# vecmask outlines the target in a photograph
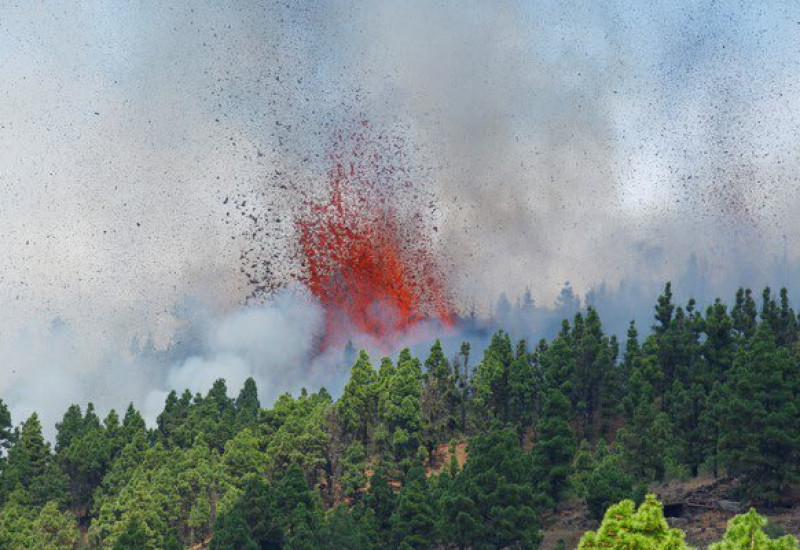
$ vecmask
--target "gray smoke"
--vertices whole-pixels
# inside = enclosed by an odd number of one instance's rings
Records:
[[[404,138],[438,206],[437,241],[460,309],[503,320],[496,299],[504,292],[511,307],[528,287],[541,314],[536,327],[519,326],[519,332],[545,333],[560,314],[574,311],[574,304],[553,306],[566,280],[583,304],[594,303],[616,331],[631,317],[646,318],[661,284],[671,278],[680,298],[730,297],[736,286],[794,285],[800,276],[798,156],[800,9],[793,3],[673,2],[650,6],[637,2],[334,2],[202,2],[72,3],[47,0],[0,6],[0,149],[0,397],[11,404],[17,421],[34,409],[56,419],[72,400],[121,409],[131,399],[142,400],[150,411],[171,387],[201,389],[217,376],[229,376],[231,392],[246,375],[260,377],[267,400],[281,391],[330,382],[322,372],[291,368],[311,347],[318,306],[282,297],[256,310],[239,309],[253,288],[241,271],[242,258],[268,254],[282,285],[296,266],[286,208],[318,190],[327,169],[326,155],[335,133],[368,118],[373,127]],[[245,214],[264,214],[269,207],[270,223],[257,233]]]

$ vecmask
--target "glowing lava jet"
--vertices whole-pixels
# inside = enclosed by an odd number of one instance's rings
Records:
[[[368,138],[369,127],[365,122],[359,133],[345,140],[341,135],[331,156],[332,167],[328,175],[327,196],[317,201],[308,202],[295,219],[299,237],[299,251],[304,263],[303,281],[326,309],[326,331],[321,346],[341,344],[354,332],[368,335],[388,346],[396,338],[424,319],[436,319],[448,326],[454,319],[443,276],[435,257],[420,198],[424,196],[411,182],[406,181],[406,171],[394,164],[399,161],[382,154],[379,141],[377,150]]]

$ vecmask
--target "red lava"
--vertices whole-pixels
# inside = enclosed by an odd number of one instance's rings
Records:
[[[405,172],[370,147],[366,122],[350,142],[340,137],[330,157],[333,165],[329,173],[327,197],[309,204],[294,220],[298,229],[300,253],[304,263],[303,281],[324,306],[326,313],[326,324],[322,347],[343,343],[352,332],[367,334],[386,345],[424,319],[437,319],[447,327],[454,322],[453,308],[447,293],[446,281],[433,253],[431,240],[420,221],[425,209],[414,203],[421,195],[412,184],[403,181]],[[395,206],[404,205],[401,213]]]

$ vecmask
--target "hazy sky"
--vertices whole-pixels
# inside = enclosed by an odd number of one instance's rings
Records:
[[[8,351],[58,317],[73,332],[87,364],[139,335],[167,348],[182,321],[175,311],[190,295],[218,314],[232,313],[249,292],[239,270],[241,251],[250,247],[239,223],[228,224],[226,197],[291,203],[293,188],[315,186],[325,175],[324,155],[334,133],[365,116],[375,126],[411,142],[417,168],[437,200],[441,220],[440,243],[456,295],[464,304],[491,300],[501,292],[517,295],[529,284],[540,303],[550,303],[566,279],[581,293],[603,281],[613,286],[623,280],[657,284],[682,274],[692,253],[708,280],[726,285],[767,283],[774,258],[796,263],[800,253],[800,146],[800,3],[715,1],[649,2],[302,1],[266,2],[70,2],[34,1],[0,3],[0,336]],[[266,237],[270,248],[286,251],[291,229],[277,224]],[[270,197],[278,182],[287,188],[281,197]],[[0,375],[12,367],[0,356]]]

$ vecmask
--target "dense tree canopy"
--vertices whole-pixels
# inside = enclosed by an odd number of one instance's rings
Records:
[[[643,337],[631,322],[621,358],[616,338],[604,333],[599,312],[591,307],[563,322],[557,336],[532,346],[504,331],[496,332],[474,366],[468,342],[449,358],[440,340],[433,343],[427,357],[415,357],[408,349],[374,364],[365,350],[356,354],[341,396],[336,400],[325,390],[281,395],[270,409],[261,406],[255,381],[249,378],[232,398],[224,379],[216,380],[205,395],[177,389],[169,393],[154,426],[149,429],[133,403],[121,415],[112,409],[102,421],[92,404],[69,406],[57,425],[52,445],[45,439],[36,413],[16,424],[0,399],[0,548],[161,548],[178,549],[203,544],[216,548],[270,549],[535,548],[541,539],[541,518],[566,499],[581,498],[594,518],[606,516],[598,531],[585,536],[582,548],[686,548],[680,533],[665,526],[659,503],[650,497],[636,510],[648,482],[705,474],[735,477],[739,498],[753,505],[773,505],[790,498],[800,470],[800,360],[797,318],[785,290],[762,292],[760,307],[749,290],[739,290],[730,309],[719,299],[702,311],[693,300],[677,305],[668,284],[655,305],[652,331]],[[763,520],[754,511],[734,520],[717,548],[797,548],[796,539],[765,539]]]

